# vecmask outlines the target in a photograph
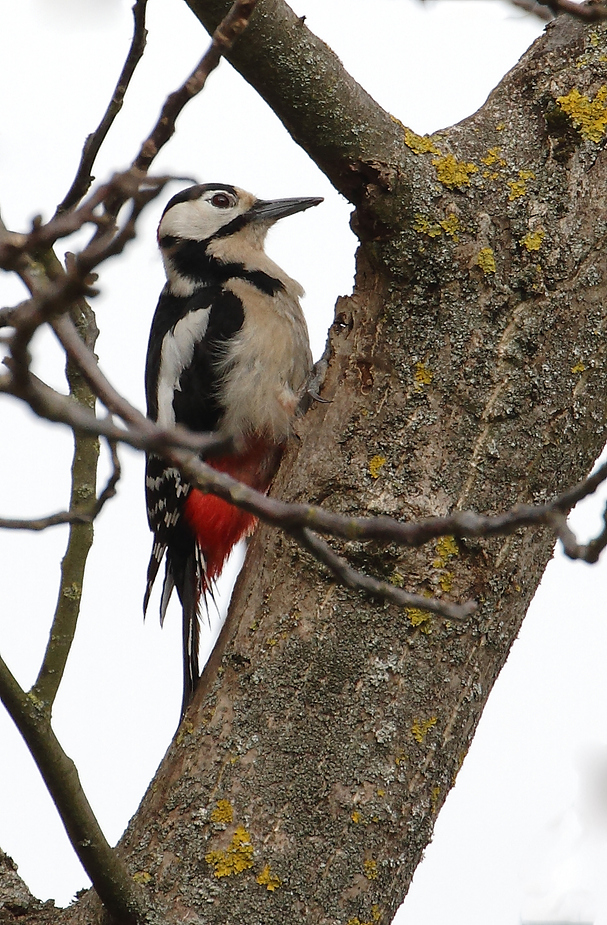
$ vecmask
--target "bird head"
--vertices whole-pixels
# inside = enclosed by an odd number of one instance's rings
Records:
[[[158,230],[158,240],[170,284],[175,291],[187,279],[198,279],[205,283],[213,274],[213,263],[220,266],[235,263],[254,264],[255,253],[260,256],[268,229],[278,220],[321,203],[323,198],[314,197],[262,200],[243,190],[227,184],[201,184],[185,189],[173,197],[166,206]]]

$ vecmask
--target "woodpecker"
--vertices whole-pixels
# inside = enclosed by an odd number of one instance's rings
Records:
[[[148,345],[145,378],[148,417],[165,427],[181,424],[196,432],[215,431],[233,442],[234,452],[207,460],[210,465],[261,492],[268,492],[313,366],[307,329],[299,300],[304,290],[266,255],[263,245],[268,230],[277,220],[321,203],[322,198],[299,198],[264,201],[232,185],[202,184],[185,189],[170,200],[159,223],[158,240],[167,278],[154,315]],[[254,529],[256,517],[192,486],[156,454],[147,454],[146,491],[148,521],[154,537],[144,601],[144,614],[162,560],[167,557],[159,615],[162,624],[173,589],[177,590],[183,613],[183,716],[198,680],[199,604],[209,596],[233,546]]]

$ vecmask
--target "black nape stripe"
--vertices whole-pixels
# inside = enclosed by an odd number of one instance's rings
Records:
[[[207,241],[199,241],[180,239],[168,235],[160,241],[162,247],[174,247],[170,259],[179,274],[193,281],[202,283],[208,286],[221,286],[231,279],[238,278],[246,280],[265,294],[272,296],[285,289],[283,283],[278,279],[260,270],[250,270],[240,263],[223,263],[206,252]]]
[[[249,271],[245,270],[241,276],[261,291],[268,295],[273,296],[279,291],[283,291],[285,287],[281,281],[260,270],[254,271]]]

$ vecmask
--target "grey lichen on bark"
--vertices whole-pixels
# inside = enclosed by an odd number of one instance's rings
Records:
[[[310,49],[311,83],[332,55],[288,18],[283,23],[274,0],[254,22],[254,45],[240,44],[232,58],[254,84],[258,80],[289,128],[303,110],[296,136],[358,208],[354,221],[361,240],[354,295],[339,301],[329,343],[329,366],[322,394],[332,403],[315,407],[303,421],[273,490],[285,498],[321,503],[342,513],[384,513],[406,518],[470,508],[491,513],[521,502],[544,500],[587,473],[605,441],[605,299],[607,31],[557,19],[472,118],[423,140],[362,98],[331,58],[331,87],[316,86],[307,115],[292,81],[288,36]],[[484,705],[552,552],[553,538],[544,530],[464,544],[447,537],[415,553],[351,543],[341,548],[358,566],[421,593],[479,600],[478,612],[464,624],[454,624],[366,599],[336,586],[309,557],[283,536],[262,527],[255,538],[223,632],[188,715],[120,848],[146,883],[176,909],[209,923],[244,922],[372,923],[390,920],[405,894],[442,803],[460,768]],[[348,120],[348,98],[369,109],[370,142],[352,130],[363,123],[359,107]],[[191,0],[192,8],[212,22],[222,4]],[[269,74],[286,74],[281,88],[268,90]],[[331,146],[336,107],[341,125]],[[387,127],[382,151],[380,125]]]

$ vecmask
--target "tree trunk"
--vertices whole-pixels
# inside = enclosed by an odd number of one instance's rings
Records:
[[[318,504],[346,514],[383,513],[406,519],[465,509],[497,513],[519,502],[541,502],[586,474],[605,442],[605,238],[606,223],[607,30],[560,18],[552,24],[472,118],[423,140],[383,112],[344,72],[336,57],[278,0],[266,0],[231,59],[270,103],[295,137],[356,206],[354,225],[360,238],[355,294],[339,302],[330,334],[325,399],[305,416],[273,490],[283,498]],[[388,923],[403,899],[444,800],[460,768],[491,688],[508,654],[553,548],[548,531],[529,531],[489,541],[441,540],[415,552],[354,542],[338,546],[358,568],[424,594],[480,602],[477,614],[460,624],[374,601],[340,587],[286,536],[264,527],[257,532],[227,620],[190,711],[120,846],[131,870],[170,917],[204,923]],[[214,26],[227,5],[217,0],[189,0],[206,27]],[[62,915],[68,921],[88,923],[99,920],[90,895]]]

